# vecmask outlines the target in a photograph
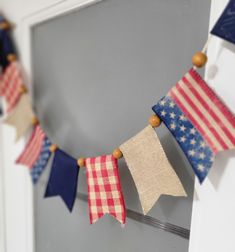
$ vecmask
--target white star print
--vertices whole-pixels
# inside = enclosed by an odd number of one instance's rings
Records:
[[[207,144],[203,141],[200,142],[200,147],[204,148],[206,145]]]
[[[183,133],[186,129],[186,127],[184,126],[180,126],[180,131],[183,131]]]
[[[203,152],[199,154],[199,158],[203,160],[205,158],[205,154]]]
[[[213,156],[211,156],[210,159],[211,162],[215,161],[214,160]]]
[[[189,153],[190,156],[195,156],[195,151],[194,150],[190,150]]]
[[[173,130],[177,129],[176,128],[176,127],[175,123],[171,123],[173,124],[170,124],[170,128]]]
[[[170,114],[170,118],[174,119],[176,115],[174,114],[176,113],[172,112]]]
[[[198,170],[202,172],[205,170],[205,167],[201,164],[198,165]]]
[[[194,134],[192,135],[196,134],[196,132],[195,128],[191,128],[193,129],[190,129],[190,134]]]
[[[196,140],[195,139],[191,139],[190,142],[191,145],[195,145],[196,144]]]
[[[185,116],[184,115],[180,115],[180,120],[182,121],[186,121],[187,120]]]
[[[180,142],[183,142],[183,144],[186,140],[185,136],[184,136],[180,138]]]
[[[166,111],[162,110],[164,111],[161,111],[161,116],[165,116],[167,114]]]
[[[165,100],[161,100],[160,103],[160,105],[164,106],[166,102]]]
[[[169,106],[172,108],[174,108],[175,104],[172,102],[171,101]]]

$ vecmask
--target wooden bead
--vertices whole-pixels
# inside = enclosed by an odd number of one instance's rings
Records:
[[[77,161],[78,166],[81,167],[85,167],[85,158],[81,157],[83,158],[79,158]]]
[[[153,127],[155,128],[156,127],[160,126],[161,122],[161,119],[156,115],[152,115],[149,119],[149,124]]]
[[[114,150],[112,154],[115,159],[119,159],[123,157],[123,155],[120,149],[118,148]]]
[[[11,62],[16,61],[17,58],[15,54],[8,54],[7,57],[8,61]]]
[[[49,149],[51,150],[49,151],[53,153],[57,150],[58,146],[54,144],[53,144],[52,144]]]
[[[5,21],[1,22],[0,23],[0,29],[2,30],[6,30],[11,28],[11,27],[10,23],[9,23]]]
[[[26,86],[24,85],[23,84],[20,88],[20,93],[23,94],[28,92],[28,90]]]
[[[201,52],[197,52],[197,53],[193,55],[192,60],[193,65],[199,68],[204,66],[206,64],[207,60],[207,55]]]
[[[39,124],[39,120],[35,117],[33,117],[32,120],[32,125],[36,126],[37,125]]]

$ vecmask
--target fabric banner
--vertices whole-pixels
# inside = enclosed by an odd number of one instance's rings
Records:
[[[7,113],[10,113],[14,108],[17,104],[20,98],[21,94],[20,90],[21,88],[24,84],[23,78],[21,74],[20,69],[18,62],[11,62],[4,72],[0,77],[0,96],[2,96],[5,98],[7,106]]]
[[[174,170],[170,164],[168,160],[161,144],[159,140],[157,135],[154,130],[151,126],[147,126],[147,127],[123,144],[120,147],[132,176],[136,186],[139,196],[144,214],[147,214],[162,194],[166,195],[179,196],[187,196],[182,185]]]
[[[118,170],[117,160],[111,155],[105,155],[107,156],[102,156],[90,158],[85,159],[86,171],[87,182],[88,188],[88,197],[90,216],[90,223],[92,224],[100,218],[107,213],[117,219],[120,223],[124,224],[126,220],[126,212],[124,200],[122,192],[120,180]]]
[[[235,146],[235,117],[210,88],[195,70],[191,69],[170,91],[167,95],[152,108],[165,124],[174,136],[186,155],[201,183],[203,182],[209,171],[214,161],[214,156],[217,152],[229,149],[233,149]]]
[[[30,172],[32,180],[33,183],[36,184],[40,177],[40,176],[46,167],[51,155],[51,153],[50,149],[51,143],[49,139],[45,136],[41,150],[39,156],[37,160],[31,169]]]
[[[11,54],[16,54],[15,49],[8,30],[1,30],[0,28],[0,66],[4,69],[8,66],[9,62],[7,58],[8,55]],[[4,21],[6,21],[1,19],[0,22]]]
[[[37,125],[34,130],[28,142],[25,147],[24,151],[22,153],[16,161],[17,164],[21,164],[26,166],[30,168],[32,168],[39,156],[44,142],[45,136],[45,134],[39,125]]]
[[[16,131],[16,141],[18,141],[27,131],[31,126],[32,124],[32,118],[36,117],[35,116],[31,106],[30,97],[27,95],[29,94],[23,94],[21,97],[19,102],[15,108],[12,112],[12,113],[8,115],[4,122],[5,123],[15,127]]]
[[[234,30],[235,24],[235,0],[230,0],[228,4],[220,17],[211,31],[211,34],[215,35],[219,37],[232,43],[235,43],[235,28]]]
[[[77,183],[79,171],[79,168],[76,160],[66,153],[59,149],[55,150],[55,154],[48,183],[47,188],[45,193],[45,197],[47,197],[60,196],[63,200],[70,212],[72,211],[75,200],[76,199]]]

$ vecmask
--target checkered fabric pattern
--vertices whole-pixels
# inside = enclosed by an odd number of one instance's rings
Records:
[[[21,86],[24,84],[22,74],[21,76],[20,68],[17,62],[12,62],[6,69],[3,74],[3,75],[0,76],[0,96],[2,96],[6,99],[7,107],[7,113],[11,112],[14,108],[19,100],[21,95],[20,90]]]
[[[93,224],[94,223],[105,214],[107,213],[117,219],[120,223],[124,224],[126,220],[126,213],[124,200],[121,188],[120,180],[118,172],[117,160],[111,155],[102,156],[89,158],[85,159],[86,171],[87,182],[88,188],[88,198],[90,214],[90,223]]]
[[[26,166],[30,168],[32,168],[35,163],[38,159],[39,156],[44,142],[45,134],[39,125],[37,125],[34,130],[34,131],[25,148],[23,152],[20,156],[16,161],[17,164],[21,164]]]

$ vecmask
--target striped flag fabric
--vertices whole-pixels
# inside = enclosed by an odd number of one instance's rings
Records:
[[[23,78],[21,74],[20,69],[18,62],[11,62],[0,77],[0,96],[2,96],[5,98],[7,106],[7,113],[10,113],[14,108],[18,102],[20,98],[21,94],[20,90],[24,83]]]
[[[97,157],[86,158],[85,162],[88,191],[88,199],[90,215],[90,223],[92,224],[96,222],[100,218],[107,213],[117,219],[120,223],[125,224],[126,218],[126,212],[124,200],[122,192],[120,180],[118,170],[118,164],[116,159],[111,155],[105,155]]]
[[[212,34],[230,42],[234,44],[235,44],[235,31],[234,26],[235,28],[235,0],[230,0],[225,8],[223,12],[214,26],[211,31],[211,35]]]
[[[221,101],[215,93],[194,69],[190,69],[185,75],[169,92],[166,96],[152,108],[155,112],[167,126],[176,139],[188,158],[201,183],[203,181],[210,169],[213,163],[214,157],[217,152],[235,148],[235,117],[225,104]]]
[[[33,184],[36,184],[38,181],[42,173],[46,167],[49,160],[51,156],[51,152],[50,149],[51,143],[48,137],[45,136],[43,143],[43,145],[38,158],[37,160],[30,171],[31,176]]]
[[[37,125],[34,130],[31,136],[22,153],[16,161],[17,164],[21,164],[26,166],[30,168],[30,170],[38,159],[39,156],[46,136],[44,132],[41,128],[40,125]]]

